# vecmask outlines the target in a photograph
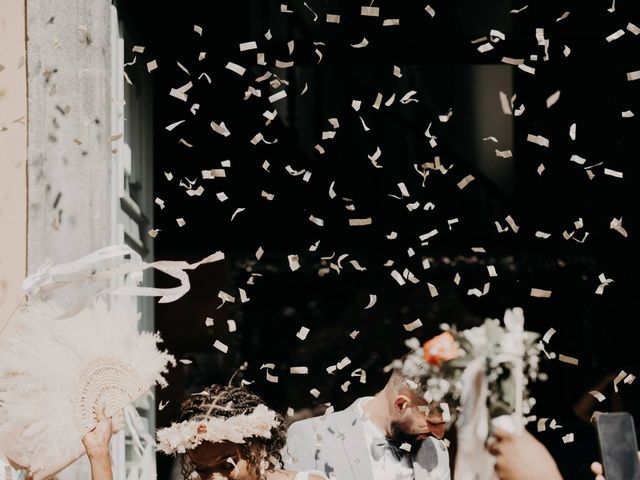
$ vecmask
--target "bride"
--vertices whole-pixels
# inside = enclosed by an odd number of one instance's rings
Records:
[[[157,432],[158,450],[171,455],[178,455],[184,479],[217,480],[229,479],[238,480],[326,480],[325,476],[318,471],[296,472],[281,470],[282,462],[281,453],[286,441],[286,429],[282,416],[266,407],[260,397],[241,387],[213,385],[201,392],[192,395],[182,403],[179,421]],[[83,437],[83,441],[91,464],[92,480],[111,480],[112,476],[108,446],[112,431],[111,419],[107,419],[99,412],[97,426]]]

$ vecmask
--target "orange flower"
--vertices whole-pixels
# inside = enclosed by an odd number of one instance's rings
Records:
[[[423,348],[424,354],[424,358],[428,363],[439,367],[443,362],[457,358],[460,354],[457,344],[452,334],[448,332],[445,332],[437,336],[436,336],[424,343]]]

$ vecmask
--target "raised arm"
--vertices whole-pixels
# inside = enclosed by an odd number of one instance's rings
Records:
[[[111,418],[106,418],[102,409],[98,413],[98,421],[95,427],[82,438],[91,466],[91,470],[92,480],[112,480],[113,475],[109,449],[109,444],[113,431],[112,421]]]

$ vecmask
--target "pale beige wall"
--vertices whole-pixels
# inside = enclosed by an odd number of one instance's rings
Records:
[[[26,172],[27,150],[27,134],[26,117],[27,105],[25,51],[25,0],[0,0],[0,246],[0,330],[4,325],[8,316],[12,312],[20,298],[20,286],[26,272],[27,224],[27,183]]]

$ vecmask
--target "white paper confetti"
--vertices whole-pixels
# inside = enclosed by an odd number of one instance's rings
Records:
[[[558,360],[561,362],[577,366],[578,364],[579,366],[579,360],[576,358],[568,356],[561,354],[559,354]]]
[[[560,90],[558,90],[555,92],[546,99],[546,107],[549,108],[552,106],[559,100],[560,96]]]
[[[625,75],[627,75],[627,80],[630,81],[634,81],[640,79],[640,70],[636,71],[629,72]]]
[[[300,339],[301,340],[305,340],[310,330],[309,328],[303,326],[303,327],[300,328],[296,335],[296,337]]]
[[[607,36],[605,39],[607,42],[611,42],[618,39],[619,38],[625,34],[624,30],[620,29],[615,32]]]
[[[417,319],[407,324],[403,324],[404,329],[409,332],[415,330],[423,325],[423,324],[420,319]]]
[[[553,291],[541,289],[536,288],[532,288],[530,292],[530,296],[538,298],[550,298]]]
[[[527,137],[527,141],[545,147],[549,148],[549,140],[546,138],[540,135],[528,134]]]
[[[217,349],[226,354],[228,351],[228,346],[219,340],[216,340],[213,346]]]
[[[476,178],[469,174],[457,183],[458,188],[461,190],[463,189]]]

